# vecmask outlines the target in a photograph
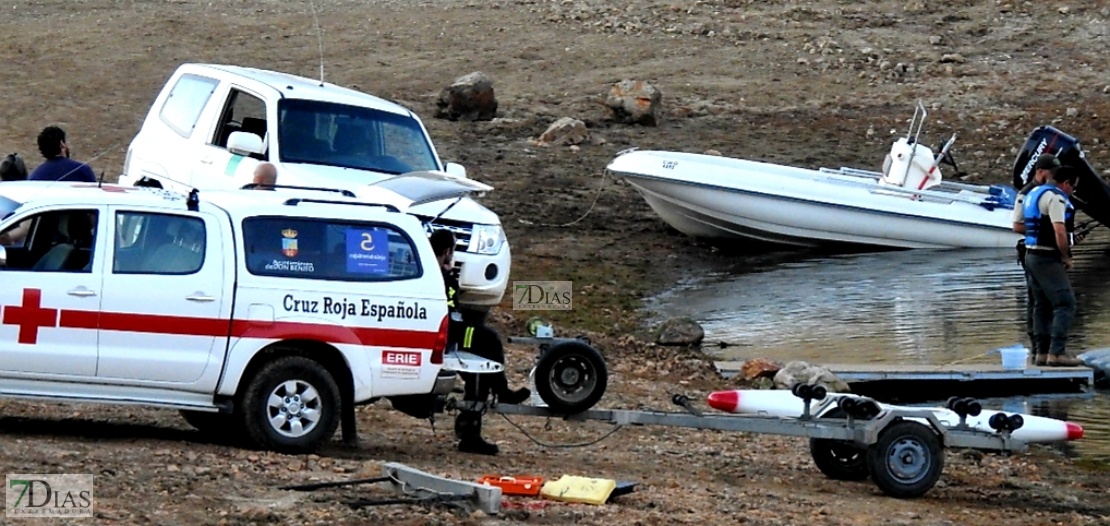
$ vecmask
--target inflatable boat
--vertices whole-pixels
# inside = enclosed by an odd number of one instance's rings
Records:
[[[1012,248],[1021,236],[1012,232],[1012,214],[1017,191],[1027,180],[1039,155],[1049,151],[1084,172],[1076,196],[1076,206],[1098,221],[1110,220],[1110,189],[1087,163],[1076,140],[1051,126],[1033,131],[1015,163],[1013,184],[974,185],[943,180],[941,163],[960,170],[951,153],[955,135],[937,152],[918,141],[928,112],[919,104],[906,135],[894,142],[880,172],[845,167],[810,169],[712,155],[631,149],[618,154],[606,168],[636,189],[660,218],[679,231],[699,239],[750,239],[793,246],[858,245],[900,249],[917,248]]]

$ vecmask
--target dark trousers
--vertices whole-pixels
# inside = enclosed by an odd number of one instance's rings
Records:
[[[1023,270],[1026,284],[1026,293],[1027,293],[1025,314],[1026,332],[1030,340],[1034,354],[1048,354],[1048,348],[1042,348],[1034,329],[1034,310],[1035,299],[1033,291],[1032,278],[1027,268]]]
[[[505,356],[502,341],[498,333],[486,325],[460,324],[452,329],[452,341],[458,344],[458,349],[505,365]],[[464,400],[472,400],[477,401],[486,400],[490,394],[501,394],[507,391],[508,385],[506,374],[502,372],[477,374],[469,373],[459,373],[465,384],[464,391]]]
[[[1049,350],[1037,349],[1041,354],[1046,353],[1059,356],[1065,354],[1067,338],[1074,318],[1076,307],[1076,300],[1063,262],[1058,254],[1051,252],[1027,251],[1025,262],[1033,297],[1033,331],[1038,341],[1051,340]]]

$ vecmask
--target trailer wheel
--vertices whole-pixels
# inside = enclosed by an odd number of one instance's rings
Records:
[[[537,363],[534,377],[536,390],[542,400],[555,412],[573,414],[588,410],[600,400],[607,388],[607,369],[604,359],[596,349],[583,342],[571,341],[556,344],[543,353]]]
[[[916,422],[900,421],[891,424],[881,432],[878,441],[867,450],[867,462],[872,480],[887,495],[897,498],[914,498],[922,495],[931,489],[940,478],[944,462],[944,453],[942,445],[936,433],[928,427]]]
[[[338,386],[328,371],[317,362],[300,356],[290,356],[277,359],[263,366],[251,380],[243,395],[242,405],[243,422],[252,440],[261,447],[279,452],[296,454],[312,452],[333,436],[339,424],[340,396]]]
[[[831,439],[811,438],[809,442],[811,455],[817,468],[830,479],[841,481],[860,481],[866,479],[869,475],[866,457],[866,449],[857,446],[851,442]],[[838,418],[842,419],[846,416],[843,410],[836,408],[825,414],[822,418]]]

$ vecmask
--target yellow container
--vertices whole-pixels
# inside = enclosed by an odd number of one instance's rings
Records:
[[[560,479],[545,482],[541,490],[541,497],[553,500],[600,505],[606,502],[616,486],[616,480],[600,479],[563,475]]]

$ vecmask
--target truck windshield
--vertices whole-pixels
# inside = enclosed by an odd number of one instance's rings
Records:
[[[437,162],[423,129],[417,120],[409,116],[362,107],[308,100],[284,99],[279,102],[279,153],[281,162],[314,164],[375,171],[394,175],[412,171],[439,170]]]

